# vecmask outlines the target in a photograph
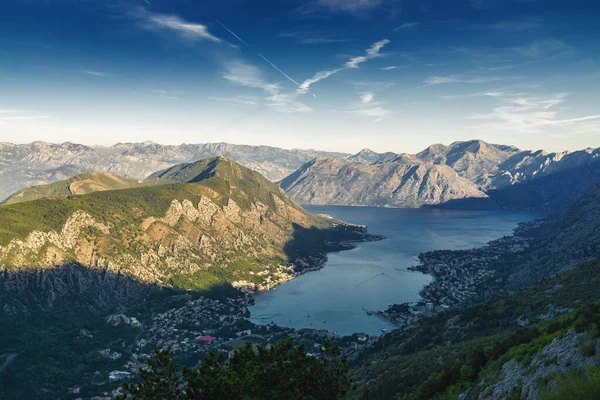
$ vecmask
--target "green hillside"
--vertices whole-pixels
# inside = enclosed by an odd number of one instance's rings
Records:
[[[75,176],[69,179],[56,182],[49,184],[29,187],[22,189],[11,196],[2,203],[5,204],[12,204],[34,200],[42,198],[58,198],[76,195],[88,194],[93,192],[124,189],[148,186],[156,184],[160,182],[152,182],[133,179],[127,179],[115,174],[96,172],[91,173],[83,173]]]

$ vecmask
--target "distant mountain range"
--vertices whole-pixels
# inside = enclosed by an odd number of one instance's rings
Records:
[[[64,180],[85,172],[104,172],[118,174],[128,179],[143,179],[156,172],[174,165],[210,157],[223,156],[261,173],[272,181],[277,181],[290,196],[302,204],[314,204],[395,207],[419,207],[425,205],[459,207],[491,207],[495,206],[556,209],[565,206],[600,176],[600,149],[586,149],[573,152],[547,153],[543,151],[520,150],[513,146],[490,144],[477,139],[448,145],[435,144],[416,154],[386,152],[380,153],[365,149],[353,155],[312,150],[288,150],[266,146],[231,145],[226,143],[188,144],[170,146],[151,143],[121,143],[110,147],[88,146],[70,143],[54,144],[39,142],[21,145],[0,142],[0,200],[26,187]],[[10,200],[27,199],[24,193],[20,192]]]
[[[320,157],[307,163],[279,183],[296,200],[302,204],[409,207],[455,202],[462,199],[477,199],[492,198],[486,204],[517,207],[536,207],[555,208],[566,205],[600,176],[600,149],[586,149],[574,152],[548,153],[541,151],[523,151],[511,146],[489,144],[479,140],[455,142],[448,146],[436,144],[416,154],[375,153],[367,148],[352,156],[344,158]]]
[[[223,156],[259,172],[272,181],[280,180],[307,162],[319,156],[345,157],[349,154],[309,150],[289,150],[267,146],[252,146],[223,143],[185,144],[177,146],[163,145],[150,142],[136,143],[120,143],[110,147],[92,146],[70,143],[55,144],[43,142],[35,142],[28,144],[0,143],[0,201],[24,187],[49,183],[70,178],[84,172],[106,172],[118,174],[126,178],[143,179],[155,172],[179,164],[212,157]]]

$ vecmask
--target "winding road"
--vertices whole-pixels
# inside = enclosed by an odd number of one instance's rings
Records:
[[[19,354],[20,353],[15,353],[10,355],[9,355],[5,361],[1,366],[0,364],[0,372],[10,364]]]

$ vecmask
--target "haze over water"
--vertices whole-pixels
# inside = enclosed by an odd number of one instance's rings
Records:
[[[407,267],[417,264],[419,253],[432,250],[449,249],[466,249],[481,246],[491,240],[510,234],[518,223],[540,217],[539,213],[522,211],[490,210],[465,211],[461,210],[403,209],[363,207],[305,206],[311,213],[324,213],[347,222],[368,225],[370,232],[387,236],[386,240],[370,243],[360,243],[356,249],[329,254],[329,259],[323,269],[305,274],[268,292],[259,294],[255,298],[255,304],[251,309],[251,320],[258,324],[266,324],[274,321],[277,325],[298,328],[326,329],[341,334],[360,332],[376,335],[381,335],[381,329],[393,327],[373,316],[368,316],[362,308],[382,310],[392,304],[419,300],[419,290],[431,281],[431,277],[418,272],[407,271]]]

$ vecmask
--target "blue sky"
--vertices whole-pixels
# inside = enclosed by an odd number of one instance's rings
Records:
[[[3,0],[0,5],[0,140],[21,143],[37,140],[111,145],[117,142],[150,140],[170,144],[220,141],[354,152],[366,147],[379,151],[416,152],[430,144],[475,138],[532,149],[542,148],[552,151],[600,146],[600,6],[591,1],[517,0],[288,0],[269,1],[219,0]]]

